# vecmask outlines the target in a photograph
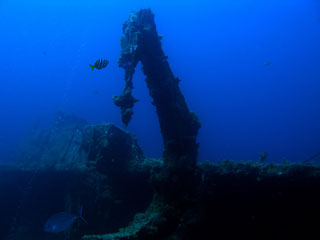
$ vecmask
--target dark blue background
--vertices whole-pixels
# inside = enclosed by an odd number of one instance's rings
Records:
[[[320,150],[320,2],[316,0],[218,0],[162,1],[86,0],[16,0],[0,0],[0,111],[0,156],[3,161],[7,161],[25,135],[36,125],[47,125],[56,111],[60,109],[77,114],[92,123],[110,122],[122,126],[119,109],[113,105],[111,96],[120,94],[124,85],[123,70],[118,68],[117,62],[120,52],[120,40],[122,25],[131,11],[150,6],[155,13],[158,32],[164,35],[163,46],[175,75],[182,80],[180,85],[190,109],[199,115],[202,125],[198,139],[201,144],[199,159],[215,161],[224,159],[245,160],[257,160],[260,152],[269,152],[269,161],[281,161],[284,157],[289,161],[303,161]],[[127,130],[136,133],[146,155],[156,157],[161,156],[162,142],[156,115],[139,66],[136,73],[134,96],[140,99],[134,108],[135,114]],[[109,67],[100,71],[91,71],[89,64],[102,57],[110,61]]]

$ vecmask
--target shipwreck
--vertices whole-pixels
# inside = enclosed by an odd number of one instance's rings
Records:
[[[47,239],[47,233],[43,232],[42,227],[45,221],[51,214],[62,210],[75,213],[83,206],[83,215],[89,224],[85,225],[79,222],[66,232],[52,238],[68,240],[78,239],[89,240],[151,240],[236,239],[320,239],[319,221],[320,211],[320,166],[314,162],[273,164],[264,161],[248,162],[235,162],[230,160],[214,163],[197,161],[198,146],[197,137],[201,125],[196,113],[190,112],[179,86],[180,79],[174,76],[169,64],[168,59],[161,47],[161,37],[157,31],[153,13],[149,8],[132,13],[124,24],[119,65],[125,72],[125,86],[121,94],[113,98],[115,105],[120,106],[123,125],[128,125],[133,115],[133,106],[139,100],[132,96],[133,77],[137,63],[141,62],[147,86],[158,116],[164,147],[162,159],[152,159],[144,155],[134,135],[112,124],[91,125],[71,114],[59,112],[51,128],[35,130],[18,151],[16,162],[10,166],[0,166],[0,190],[1,196],[0,239],[11,240],[19,239],[28,240]]]

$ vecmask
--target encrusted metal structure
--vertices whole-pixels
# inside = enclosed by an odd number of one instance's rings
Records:
[[[154,19],[154,15],[150,9],[143,9],[135,13],[131,13],[128,19],[123,26],[123,35],[121,41],[121,55],[119,61],[119,66],[125,69],[125,87],[121,95],[114,97],[114,103],[121,108],[122,120],[125,125],[129,123],[133,113],[132,109],[137,99],[132,96],[133,85],[132,80],[135,69],[139,61],[142,63],[144,73],[146,77],[147,86],[158,116],[165,149],[164,154],[164,158],[167,167],[191,169],[195,168],[198,146],[196,139],[200,125],[197,115],[189,110],[183,95],[180,90],[179,85],[179,79],[173,74],[168,62],[168,58],[162,50],[161,41],[162,36],[158,35]]]

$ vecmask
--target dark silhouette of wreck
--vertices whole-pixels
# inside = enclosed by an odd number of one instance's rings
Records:
[[[197,163],[198,144],[196,139],[200,126],[200,122],[195,113],[190,112],[179,87],[179,79],[173,75],[166,56],[161,47],[161,37],[157,32],[153,14],[149,8],[131,14],[123,26],[122,48],[119,64],[125,71],[125,87],[121,95],[114,98],[114,103],[121,108],[122,122],[128,125],[133,113],[132,109],[137,99],[132,96],[133,83],[132,79],[137,63],[141,61],[149,91],[156,109],[165,148],[162,159],[151,159],[145,156],[137,143],[135,136],[111,124],[88,126],[85,122],[65,113],[59,113],[51,128],[38,130],[33,133],[18,152],[14,166],[0,166],[0,239],[8,239],[40,240],[46,237],[42,227],[46,219],[54,213],[61,211],[76,213],[83,204],[83,216],[90,223],[84,226],[78,223],[58,238],[69,240],[75,239],[92,240],[145,240],[234,239],[319,239],[320,235],[319,219],[320,213],[320,165],[310,163],[300,164],[274,164],[263,161],[251,162],[241,162],[225,161],[213,164],[208,162]]]

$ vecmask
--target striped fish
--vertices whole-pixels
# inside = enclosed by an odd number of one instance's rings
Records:
[[[89,64],[89,65],[91,68],[93,72],[94,68],[97,68],[99,70],[104,68],[108,65],[109,61],[104,59],[100,59],[96,61],[93,65]]]

